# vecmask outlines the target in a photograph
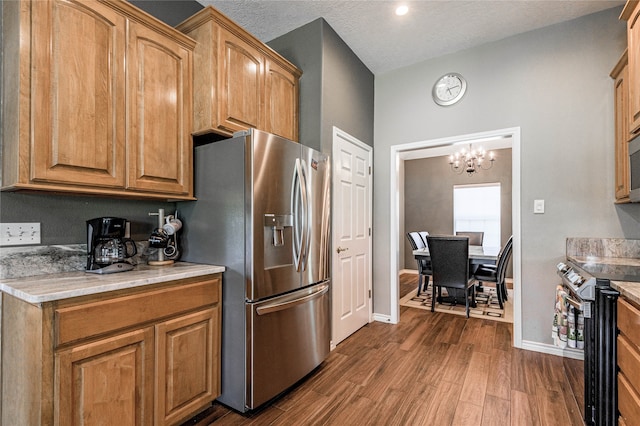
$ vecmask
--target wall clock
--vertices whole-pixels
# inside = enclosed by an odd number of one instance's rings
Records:
[[[447,73],[438,79],[434,85],[432,91],[432,96],[436,104],[443,106],[448,106],[457,103],[465,95],[467,84],[463,76],[457,73]]]

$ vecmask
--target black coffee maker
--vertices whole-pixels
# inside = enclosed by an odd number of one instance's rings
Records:
[[[133,265],[125,260],[133,256],[137,253],[135,242],[129,238],[125,238],[127,219],[112,217],[102,217],[93,219],[87,221],[87,263],[86,272],[102,274],[127,271],[133,269]]]

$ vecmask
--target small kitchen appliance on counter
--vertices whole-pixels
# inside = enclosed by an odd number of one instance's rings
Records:
[[[134,266],[125,260],[137,254],[135,242],[129,238],[125,238],[127,222],[126,219],[113,217],[102,217],[93,219],[87,221],[87,263],[86,272],[92,273],[103,274],[128,271],[133,269]]]

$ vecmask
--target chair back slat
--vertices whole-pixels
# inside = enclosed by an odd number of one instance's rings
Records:
[[[426,244],[427,243],[423,242],[422,238],[418,232],[414,231],[407,233],[407,237],[411,245],[413,250],[421,249],[426,247]]]
[[[504,282],[508,263],[512,253],[513,241],[513,236],[511,236],[501,251],[498,258],[496,275],[497,277],[497,282],[500,283]]]
[[[421,237],[423,242],[426,248],[427,244],[427,236],[430,234],[426,231],[420,231],[418,232]]]

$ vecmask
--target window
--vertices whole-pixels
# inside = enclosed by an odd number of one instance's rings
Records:
[[[483,246],[487,247],[500,247],[500,227],[501,223],[500,206],[500,183],[492,183],[490,184],[466,185],[454,185],[454,233],[458,231],[480,231],[484,232]]]

